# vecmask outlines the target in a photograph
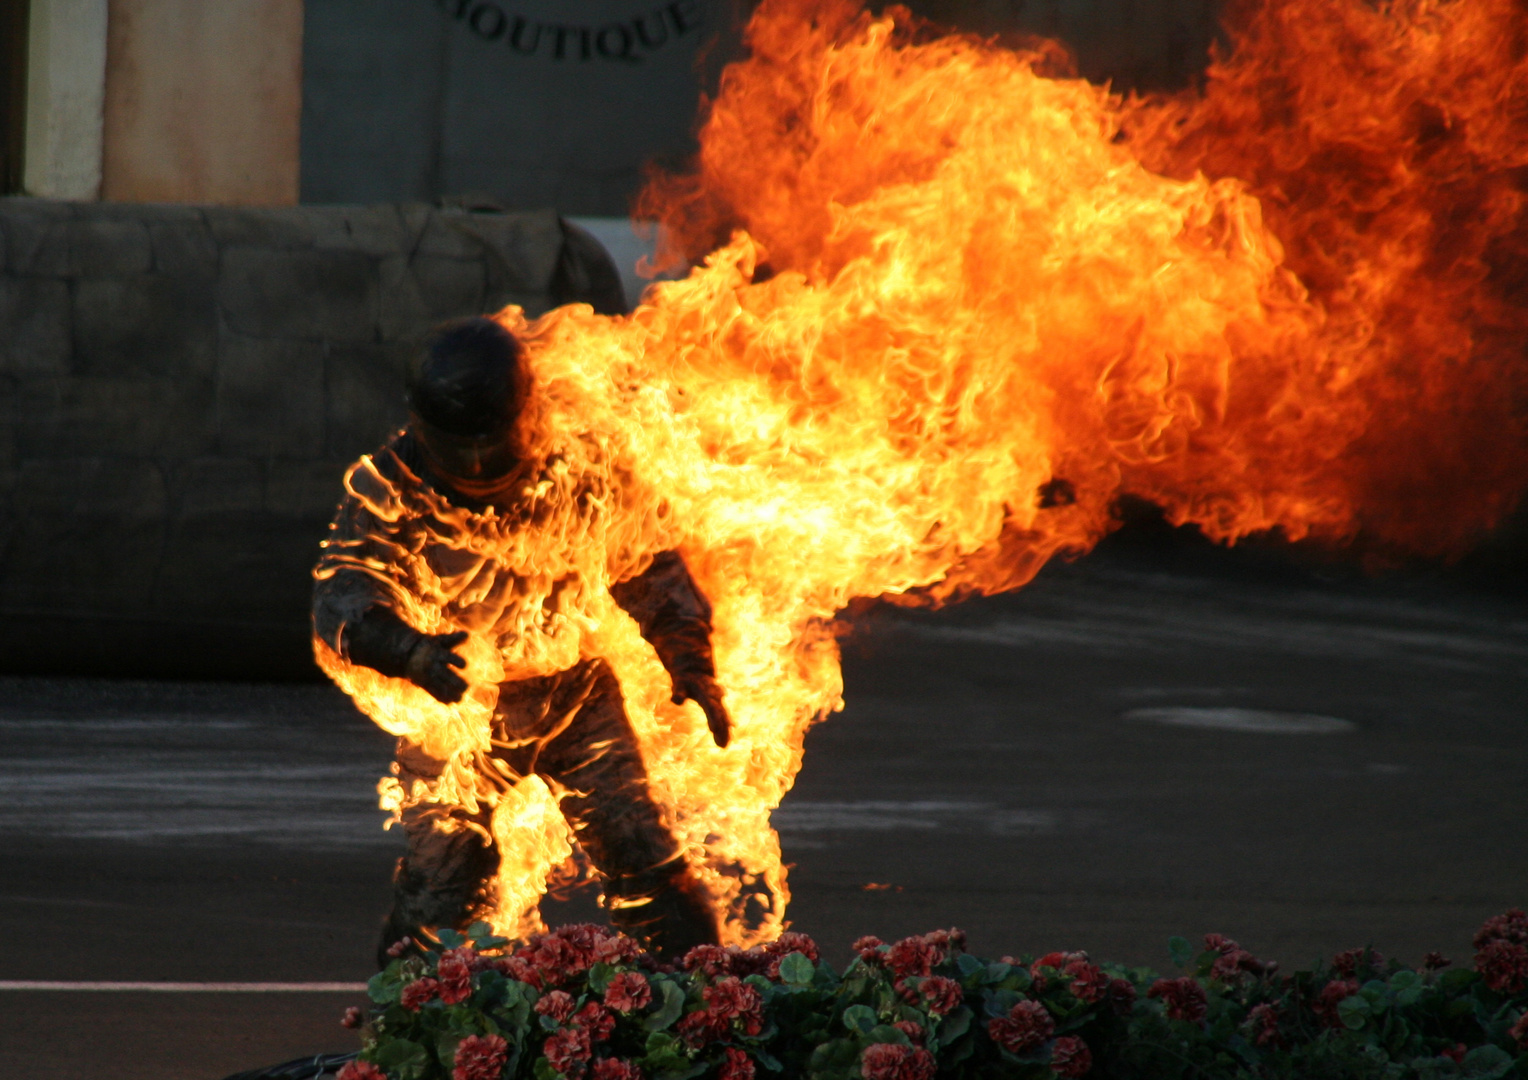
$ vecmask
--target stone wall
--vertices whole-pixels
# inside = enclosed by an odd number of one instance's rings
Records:
[[[408,205],[267,210],[67,203],[4,198],[0,213],[0,670],[260,677],[299,675],[311,669],[306,636],[309,569],[339,494],[343,469],[402,422],[401,369],[425,330],[440,320],[519,303],[535,314],[567,298],[564,228],[555,213],[475,214]]]

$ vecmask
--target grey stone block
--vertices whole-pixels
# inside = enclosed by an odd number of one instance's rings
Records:
[[[219,454],[230,456],[281,457],[319,457],[323,451],[324,419],[324,346],[313,342],[249,338],[225,332],[221,339],[216,389],[216,407]]]
[[[69,370],[71,358],[71,304],[68,283],[52,278],[0,276],[0,368],[12,372],[64,373]]]
[[[218,289],[218,302],[230,328],[249,336],[303,339],[313,341],[361,342],[375,340],[377,327],[378,283],[373,261],[357,253],[329,251],[278,251],[239,247],[224,250]]]
[[[435,210],[425,223],[414,250],[414,254],[461,259],[472,258],[479,255],[483,246],[481,240],[470,227],[471,219],[478,216],[462,210],[445,211]]]
[[[313,216],[314,248],[321,250],[351,251],[377,258],[411,250],[414,238],[396,205],[385,204],[371,207],[325,207],[327,213]]]
[[[153,599],[154,607],[178,621],[194,618],[224,621],[235,620],[304,627],[310,615],[312,582],[311,573],[327,523],[286,520],[263,515],[238,515],[180,523],[167,538],[165,556]]]
[[[185,463],[172,482],[175,508],[166,541],[166,556],[156,587],[155,606],[183,617],[191,613],[206,617],[256,617],[269,612],[271,589],[293,591],[293,584],[281,581],[268,571],[273,524],[263,509],[265,487],[262,463],[252,459],[202,458]],[[290,571],[299,577],[298,589],[306,589],[306,575],[295,567]]]
[[[563,236],[556,212],[548,211],[507,215],[464,215],[453,223],[454,227],[468,232],[479,240],[489,252],[488,263],[491,290],[547,294],[562,250]]]
[[[10,516],[4,502],[15,482],[20,459],[16,435],[16,413],[18,406],[18,381],[13,377],[0,375],[0,546],[4,543],[3,536]]]
[[[126,458],[184,458],[210,452],[215,440],[211,380],[41,376],[18,379],[14,428],[19,453],[23,460],[97,455]]]
[[[331,460],[305,461],[276,459],[267,464],[265,510],[272,515],[321,527],[331,520],[338,505],[344,496],[343,477],[352,462]],[[316,545],[311,557],[317,559]]]
[[[83,213],[69,222],[66,228],[70,250],[70,269],[74,275],[99,277],[145,273],[152,267],[153,253],[147,226],[139,220],[119,220]]]
[[[217,314],[213,279],[193,273],[146,273],[120,277],[86,278],[76,281],[73,292],[74,369],[87,375],[149,375],[180,379],[210,377],[216,358]]]
[[[218,269],[218,248],[205,221],[198,215],[188,220],[149,225],[149,231],[153,248],[154,268],[157,272],[180,275],[197,275],[210,281],[215,279]]]
[[[21,469],[10,503],[17,524],[0,556],[0,602],[8,607],[35,608],[51,611],[119,611],[139,609],[151,602],[165,535],[167,501],[163,477],[154,463],[105,456],[28,460]]]
[[[5,239],[6,266],[12,273],[63,276],[70,272],[70,252],[66,227],[72,215],[71,204],[32,198],[2,198],[0,202],[0,229]]]
[[[421,235],[415,255],[459,259],[486,260],[492,281],[497,288],[535,293],[548,291],[564,241],[556,212],[546,210],[511,214],[486,214],[451,211],[437,212],[430,217]]]
[[[235,514],[257,515],[263,510],[264,480],[260,462],[250,459],[213,457],[200,457],[185,462],[175,470],[169,484],[176,526],[191,521],[227,519]]]
[[[217,207],[206,207],[203,212],[215,239],[221,246],[245,246],[287,250],[312,248],[315,237],[314,218],[323,208],[297,207],[265,209]]]
[[[482,258],[468,260],[443,258],[421,255],[413,261],[412,275],[419,285],[419,292],[431,323],[445,319],[483,313],[486,300],[486,269]]]
[[[415,347],[410,341],[385,345],[334,347],[325,360],[326,418],[325,454],[332,459],[352,461],[361,454],[373,451],[408,420],[403,385],[405,367]]]

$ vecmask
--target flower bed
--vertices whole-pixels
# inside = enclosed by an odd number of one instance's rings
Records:
[[[515,949],[479,924],[464,936],[448,934],[439,951],[396,960],[371,981],[372,1012],[351,1009],[345,1022],[365,1028],[363,1053],[342,1071],[339,1080],[694,1080],[922,1080],[990,1077],[1170,1080],[1177,1078],[1528,1079],[1528,916],[1515,909],[1488,922],[1476,936],[1474,967],[1454,967],[1434,953],[1415,971],[1363,948],[1340,954],[1321,970],[1282,974],[1220,935],[1207,935],[1200,951],[1178,937],[1170,945],[1181,975],[1164,979],[1145,969],[1094,963],[1082,952],[988,962],[967,954],[960,931],[939,931],[887,945],[871,937],[855,942],[856,957],[841,976],[822,960],[812,939],[791,932],[761,949],[697,947],[677,965],[663,965],[630,940],[594,926],[567,926]]]

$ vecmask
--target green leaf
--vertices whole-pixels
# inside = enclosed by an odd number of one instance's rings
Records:
[[[479,920],[470,925],[465,933],[479,951],[501,948],[510,943],[508,939],[494,934],[491,926],[487,922]]]
[[[986,966],[986,970],[981,981],[985,985],[996,985],[1006,980],[1013,969],[1012,965],[1001,963],[991,963]]]
[[[887,1025],[877,1025],[865,1034],[870,1043],[893,1043],[906,1046],[911,1046],[910,1038],[900,1029]]]
[[[1169,953],[1173,963],[1180,968],[1187,968],[1192,961],[1194,955],[1192,947],[1186,939],[1180,936],[1174,936],[1169,939],[1168,946]]]
[[[396,1003],[399,999],[402,985],[402,980],[398,965],[392,964],[386,969],[371,977],[367,984],[369,998],[378,1005],[387,1005]]]
[[[979,959],[969,954],[962,953],[955,962],[962,977],[968,977],[984,969],[986,965]]]
[[[665,1071],[657,1072],[654,1076],[654,1080],[689,1080],[702,1074],[710,1067],[710,1062],[700,1061],[692,1064],[687,1062],[683,1065]]]
[[[775,1072],[779,1072],[783,1070],[783,1065],[776,1057],[761,1049],[753,1049],[751,1053],[755,1060],[769,1070]]]
[[[647,1018],[644,1022],[645,1029],[651,1032],[662,1031],[673,1024],[683,1012],[685,1000],[684,991],[670,979],[654,979],[662,993],[662,1002],[657,1011]]]
[[[784,983],[801,986],[810,984],[815,974],[815,968],[811,961],[803,954],[799,952],[793,952],[780,961],[780,976]]]
[[[1472,1080],[1497,1080],[1511,1071],[1514,1065],[1514,1058],[1502,1049],[1492,1044],[1486,1044],[1469,1051],[1463,1059],[1461,1070],[1462,1076]]]
[[[967,1006],[962,1006],[942,1019],[939,1025],[937,1040],[941,1047],[948,1046],[965,1034],[969,1030],[973,1014]]]
[[[596,994],[603,995],[607,989],[615,974],[615,969],[610,965],[599,961],[590,968],[587,977],[590,990]]]
[[[1017,1003],[1024,999],[1022,995],[1016,991],[1003,988],[984,994],[985,1012],[990,1017],[998,1017],[1006,1015]]]
[[[1357,1030],[1363,1028],[1373,1011],[1370,1003],[1364,996],[1355,994],[1340,1001],[1337,1006],[1337,1012],[1344,1025],[1351,1030]]]
[[[459,1044],[464,1035],[447,1032],[443,1032],[437,1036],[435,1048],[437,1059],[448,1073],[452,1070],[456,1051]]]
[[[468,939],[461,933],[451,928],[439,928],[436,934],[442,949],[454,949],[466,944]]]
[[[863,1004],[854,1004],[845,1009],[842,1017],[845,1029],[867,1035],[877,1024],[877,1016],[874,1010]]]
[[[396,1038],[384,1038],[371,1050],[370,1057],[378,1066],[391,1075],[395,1075],[401,1080],[421,1080],[431,1068],[431,1055],[425,1047],[409,1040]]]
[[[554,1080],[561,1075],[556,1071],[545,1057],[539,1057],[536,1062],[534,1068],[534,1074],[535,1080]]]

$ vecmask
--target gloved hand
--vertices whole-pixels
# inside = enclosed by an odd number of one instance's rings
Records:
[[[465,668],[467,662],[453,650],[469,636],[464,630],[447,634],[423,635],[409,654],[405,675],[410,681],[424,689],[439,701],[449,704],[461,700],[467,688],[468,683],[451,668]]]
[[[692,699],[704,713],[715,744],[720,748],[725,748],[730,742],[731,720],[723,702],[724,690],[712,676],[699,673],[682,673],[674,677],[672,698],[673,704],[680,704]]]

